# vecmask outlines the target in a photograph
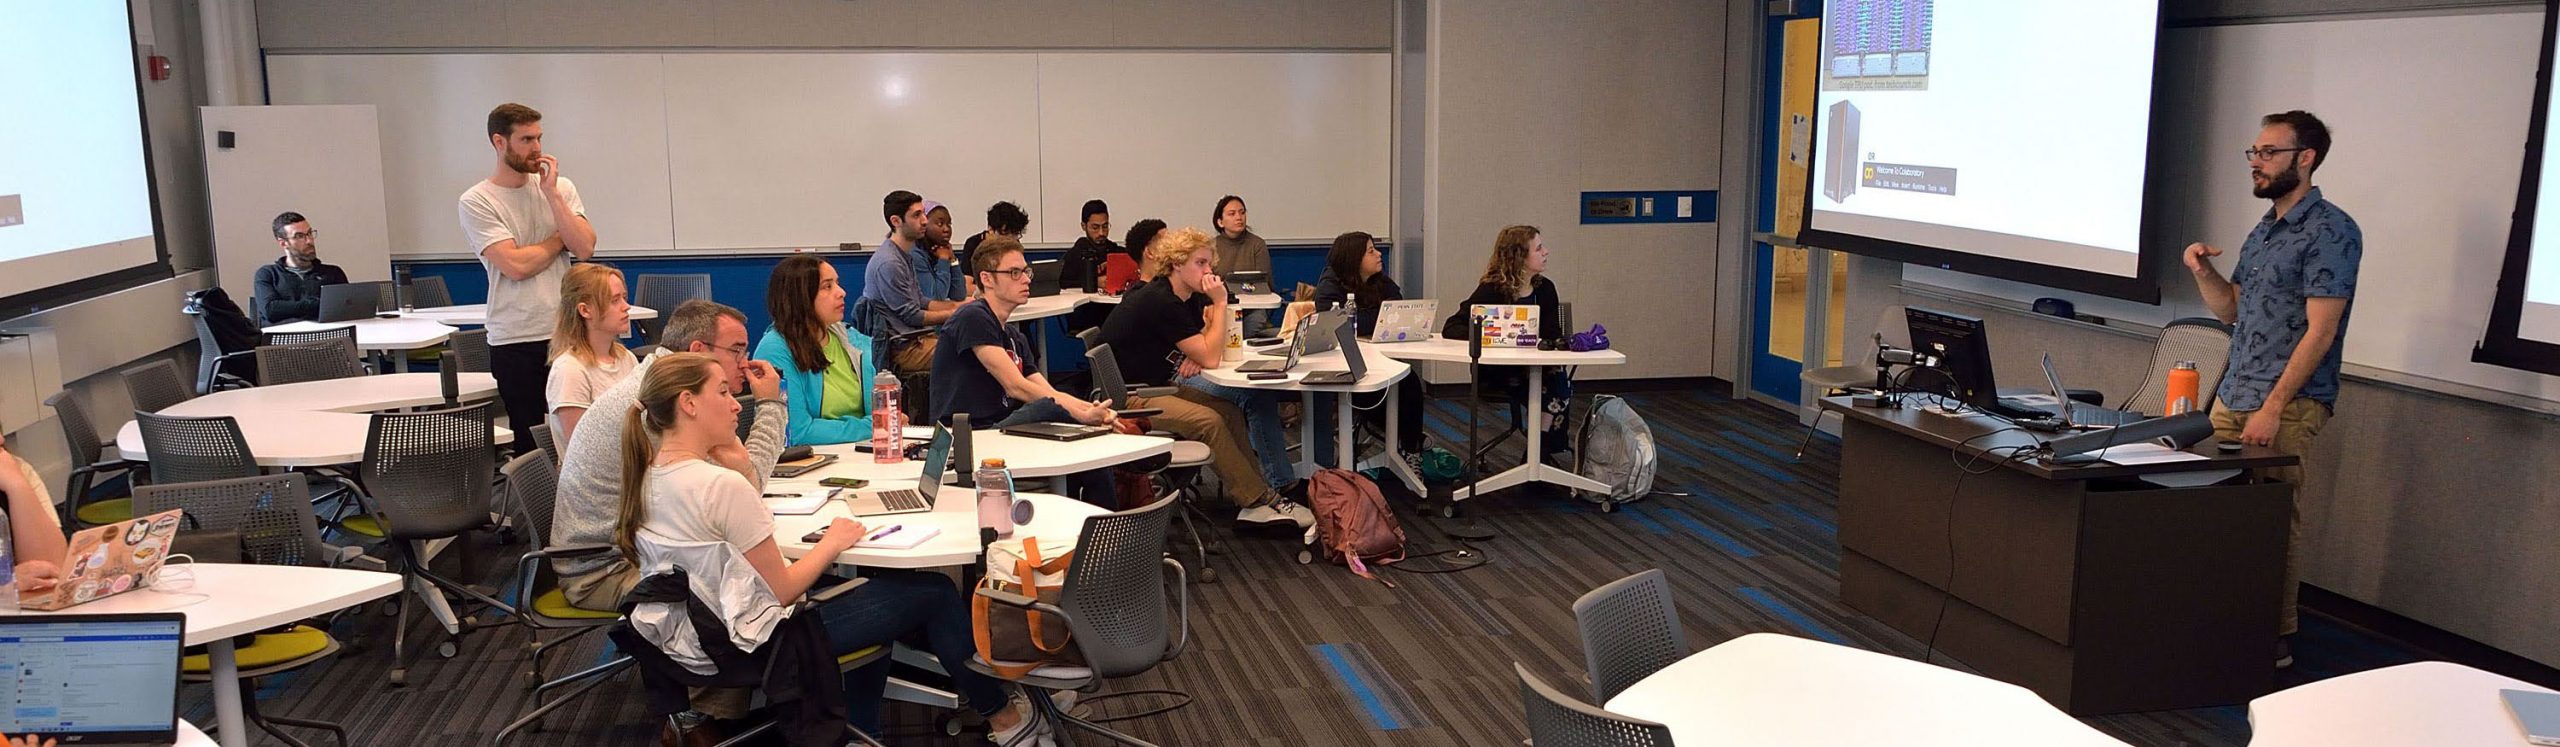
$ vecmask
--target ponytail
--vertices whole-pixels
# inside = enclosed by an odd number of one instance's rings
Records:
[[[636,535],[646,518],[646,480],[657,455],[660,433],[676,424],[678,395],[688,392],[700,392],[711,380],[715,360],[703,353],[673,353],[654,360],[643,377],[634,407],[623,414],[621,489],[619,512],[614,533],[614,545],[627,560],[637,565]]]

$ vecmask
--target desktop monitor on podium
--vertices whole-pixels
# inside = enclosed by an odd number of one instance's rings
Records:
[[[1988,411],[1996,411],[1999,405],[1982,318],[1908,306],[1906,313],[1912,347],[1919,360],[1906,385],[1911,389],[1939,394]]]

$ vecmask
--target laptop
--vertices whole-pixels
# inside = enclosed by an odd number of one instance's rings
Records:
[[[1295,336],[1302,354],[1311,355],[1330,351],[1338,347],[1338,336],[1356,336],[1356,326],[1345,328],[1343,322],[1353,319],[1351,311],[1347,306],[1337,306],[1332,309],[1310,315],[1303,321],[1304,325]]]
[[[2560,694],[2510,689],[2500,689],[2500,696],[2530,744],[2560,747]]]
[[[23,608],[42,611],[58,610],[137,589],[144,586],[165,561],[180,522],[182,510],[174,509],[165,512],[83,530],[69,537],[67,557],[60,559],[59,567],[65,570],[60,583],[48,590],[30,593],[20,599]]]
[[[2006,405],[2058,414],[2065,426],[2088,427],[2112,427],[2148,419],[2143,414],[2085,405],[2069,398],[2048,352],[2042,356],[2042,368],[2052,394],[2057,404],[2049,406],[2022,403],[2010,398],[2004,398]]]
[[[1347,370],[1325,370],[1311,371],[1304,376],[1300,383],[1315,385],[1345,385],[1357,383],[1366,373],[1365,360],[1359,346],[1358,336],[1351,320],[1346,318],[1337,325],[1340,346]]]
[[[1232,294],[1239,295],[1260,293],[1269,290],[1270,278],[1268,271],[1236,271],[1224,275],[1223,279],[1229,287]]]
[[[1238,365],[1236,369],[1240,373],[1285,372],[1294,368],[1300,356],[1304,353],[1312,333],[1311,326],[1317,317],[1311,316],[1301,320],[1297,332],[1284,346],[1286,350],[1284,357],[1277,359],[1265,358],[1248,361]]]
[[[1470,306],[1469,313],[1483,339],[1482,346],[1488,348],[1509,347],[1538,348],[1540,327],[1540,308],[1533,304],[1476,304]]]
[[[1377,321],[1367,341],[1375,343],[1386,343],[1430,340],[1438,337],[1438,301],[1429,299],[1388,301],[1381,303]]]
[[[921,460],[918,489],[890,489],[860,492],[844,500],[849,512],[856,517],[882,516],[929,512],[934,508],[936,494],[952,450],[953,437],[949,428],[936,425],[933,437]]]
[[[1072,423],[1048,422],[1012,424],[999,430],[1006,434],[1062,442],[1079,440],[1096,437],[1110,433],[1112,429],[1101,426]]]
[[[178,738],[177,711],[185,622],[182,612],[118,614],[29,615],[0,617],[0,668],[6,668],[13,686],[3,689],[9,700],[0,711],[0,732],[12,737],[35,736],[66,745],[172,745]]]
[[[380,291],[374,283],[344,283],[321,286],[317,321],[323,322],[342,322],[373,318],[380,310]]]
[[[1061,290],[1060,280],[1063,266],[1062,260],[1048,259],[1030,262],[1029,267],[1031,274],[1030,297],[1045,297],[1057,295]]]

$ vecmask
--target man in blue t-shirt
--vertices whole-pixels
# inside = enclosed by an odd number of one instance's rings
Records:
[[[982,296],[959,306],[939,329],[941,340],[932,359],[930,412],[935,421],[947,423],[953,412],[967,413],[974,425],[993,427],[1029,422],[1106,423],[1112,416],[1108,407],[1055,390],[1038,370],[1036,354],[1025,334],[1007,323],[1012,311],[1029,299],[1029,271],[1019,241],[1000,236],[986,240],[972,256]]]
[[[2344,340],[2363,247],[2357,223],[2312,185],[2312,175],[2330,152],[2331,136],[2322,121],[2299,110],[2266,115],[2254,144],[2246,151],[2256,196],[2274,204],[2247,237],[2228,280],[2209,260],[2224,251],[2198,242],[2187,248],[2185,260],[2209,309],[2233,328],[2227,368],[2215,392],[2210,415],[2221,439],[2274,448],[2307,461],[2312,440],[2330,419],[2335,403]],[[2289,637],[2298,629],[2296,609],[2304,469],[2298,466],[2270,470],[2268,475],[2293,485],[2295,498],[2284,579],[2278,667],[2291,664]]]

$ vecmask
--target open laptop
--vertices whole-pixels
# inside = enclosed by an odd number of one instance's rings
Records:
[[[1061,290],[1060,280],[1063,266],[1061,260],[1048,259],[1030,262],[1029,267],[1031,274],[1030,297],[1056,296]]]
[[[373,318],[380,310],[380,290],[372,283],[344,283],[321,286],[317,321],[323,322],[342,322]]]
[[[1338,347],[1338,338],[1344,336],[1356,336],[1356,326],[1345,327],[1344,322],[1354,319],[1348,306],[1337,306],[1332,309],[1310,315],[1304,321],[1305,326],[1294,336],[1299,344],[1301,355],[1312,355],[1330,351]]]
[[[178,738],[177,709],[185,625],[183,613],[180,612],[0,616],[0,669],[5,669],[13,686],[0,689],[9,699],[0,710],[0,732],[12,737],[35,736],[66,745],[173,745]]]
[[[1268,271],[1236,271],[1224,275],[1223,279],[1228,286],[1231,294],[1240,295],[1260,293],[1269,290],[1270,278]]]
[[[1307,351],[1307,345],[1310,340],[1314,323],[1318,316],[1310,316],[1300,321],[1297,331],[1284,346],[1286,350],[1284,357],[1277,359],[1266,358],[1247,361],[1237,366],[1236,371],[1244,373],[1275,372],[1285,372],[1294,368],[1301,355]]]
[[[1321,370],[1308,372],[1301,381],[1302,384],[1321,385],[1345,385],[1358,382],[1366,373],[1365,360],[1359,346],[1359,341],[1352,320],[1345,318],[1337,326],[1339,343],[1347,370]]]
[[[861,491],[844,500],[849,511],[854,517],[865,517],[929,512],[934,508],[935,497],[952,450],[953,437],[949,428],[938,425],[921,461],[917,489],[892,489]]]
[[[1386,343],[1431,340],[1438,337],[1438,302],[1432,299],[1386,301],[1381,304],[1376,324],[1367,340],[1374,343]]]
[[[2053,412],[2059,415],[2065,426],[2088,427],[2111,427],[2147,419],[2143,414],[2085,405],[2072,401],[2060,379],[2048,352],[2042,356],[2042,368],[2051,392],[2057,404],[2046,406],[2038,404],[2023,404],[2025,408]],[[2018,407],[2022,404],[2013,398],[2003,398],[2005,404]]]
[[[60,583],[48,590],[28,593],[20,599],[23,608],[44,611],[57,610],[142,588],[165,561],[182,517],[182,510],[172,510],[83,530],[69,537],[67,557],[56,559],[63,572]]]

